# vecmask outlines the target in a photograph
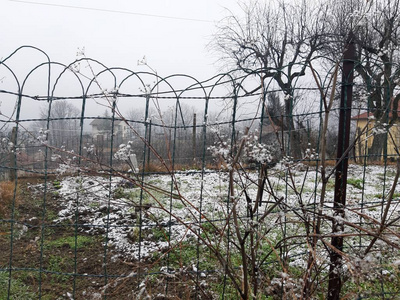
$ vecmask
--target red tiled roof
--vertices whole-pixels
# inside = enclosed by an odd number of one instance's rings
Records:
[[[366,112],[364,113],[363,113],[359,115],[352,117],[351,120],[363,120],[368,119],[368,118],[373,116],[373,113],[371,112]],[[390,111],[389,114],[389,119],[393,117],[392,111]],[[400,110],[399,110],[397,112],[400,116]]]
[[[351,120],[362,120],[367,119],[372,116],[373,116],[373,113],[371,112],[366,112],[364,113],[363,113],[359,115],[352,117]]]
[[[366,112],[359,115],[352,117],[351,120],[363,120],[367,119],[372,116],[373,116],[373,113],[371,112]],[[389,118],[393,118],[392,117],[393,101],[391,101],[390,109],[389,114]],[[398,103],[397,112],[400,116],[400,100]]]

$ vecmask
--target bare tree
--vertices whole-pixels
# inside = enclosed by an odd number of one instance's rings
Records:
[[[285,120],[285,128],[289,133],[291,144],[291,154],[295,157],[299,157],[300,153],[299,145],[300,135],[296,133],[293,115],[294,109],[294,90],[296,82],[300,77],[305,75],[308,64],[323,46],[325,42],[325,30],[328,6],[320,2],[316,4],[305,1],[270,1],[264,4],[257,2],[242,6],[243,17],[232,15],[226,18],[219,27],[214,42],[215,49],[222,54],[221,61],[233,62],[241,72],[251,73],[256,70],[261,73],[261,84],[257,89],[263,88],[265,80],[273,80],[284,94]]]
[[[343,42],[351,30],[353,32],[357,50],[357,58],[356,71],[359,76],[358,80],[364,84],[367,99],[369,115],[375,119],[375,123],[374,138],[368,153],[370,160],[380,160],[386,144],[388,129],[398,120],[398,103],[400,99],[399,83],[400,71],[400,51],[398,42],[400,35],[400,0],[395,0],[359,1],[339,1],[337,6],[332,6],[332,35],[334,42],[330,44],[329,50],[343,48]]]
[[[75,106],[71,103],[65,100],[58,101],[51,102],[51,106],[44,106],[40,108],[40,117],[41,121],[36,122],[33,127],[47,129],[47,120],[49,120],[49,128],[48,140],[50,144],[56,147],[61,147],[65,143],[70,142],[73,138],[78,136],[80,125],[80,110]]]
[[[374,2],[371,8],[371,17],[361,27],[357,36],[360,49],[360,59],[363,63],[358,66],[357,70],[366,84],[369,96],[368,105],[372,111],[375,118],[375,124],[379,126],[385,126],[384,124],[391,126],[398,120],[398,103],[400,99],[400,93],[398,88],[400,75],[400,52],[398,42],[400,35],[400,20],[399,16],[400,4],[400,0],[382,0]],[[377,133],[369,150],[369,154],[372,160],[379,159],[387,140],[387,130],[382,133]]]

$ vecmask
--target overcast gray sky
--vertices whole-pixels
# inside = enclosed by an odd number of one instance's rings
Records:
[[[190,74],[203,79],[215,74],[217,70],[213,63],[217,60],[205,48],[215,29],[215,23],[228,14],[226,9],[235,10],[238,6],[235,0],[148,0],[144,1],[124,0],[111,1],[97,0],[29,0],[25,1],[15,0],[0,0],[1,5],[0,16],[0,57],[5,57],[20,45],[35,45],[49,54],[51,59],[65,63],[74,61],[77,48],[85,47],[85,54],[89,57],[97,59],[109,66],[120,66],[132,69],[137,69],[137,61],[146,55],[147,61],[162,76],[178,73]]]
[[[235,0],[148,0],[144,1],[124,0],[111,1],[95,0],[0,0],[0,58],[5,58],[17,48],[23,45],[31,45],[39,48],[47,53],[52,61],[68,64],[76,59],[77,50],[85,47],[85,56],[98,60],[109,67],[122,67],[136,71],[151,71],[145,66],[138,66],[138,61],[145,55],[148,64],[162,77],[178,73],[191,75],[199,80],[204,80],[218,73],[218,67],[215,63],[218,58],[206,48],[216,28],[216,23],[228,15],[230,11],[236,11],[240,8]],[[6,62],[22,77],[37,64],[45,61],[43,56],[24,50],[13,59]],[[39,105],[28,99],[24,103],[21,113],[21,117],[38,117]],[[1,104],[0,109],[3,114],[11,115],[16,99],[3,94],[0,100]],[[40,77],[35,74],[35,79],[30,81],[24,92],[31,93],[45,94],[45,81],[39,84],[34,80]],[[9,74],[5,76],[0,73],[0,89],[16,89],[15,83]]]

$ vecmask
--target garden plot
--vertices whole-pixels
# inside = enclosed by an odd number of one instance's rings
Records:
[[[180,172],[173,175],[145,175],[143,189],[133,182],[117,177],[112,178],[96,176],[66,177],[62,179],[56,192],[58,204],[61,209],[55,222],[60,223],[67,220],[78,225],[79,230],[91,234],[103,234],[114,248],[115,256],[128,260],[136,260],[152,257],[154,253],[165,252],[172,245],[195,236],[193,231],[198,230],[199,219],[204,223],[209,221],[223,225],[232,206],[232,201],[228,201],[228,174],[224,172]],[[265,187],[266,192],[263,200],[273,202],[270,194],[274,193],[277,197],[284,197],[284,205],[275,211],[267,221],[274,225],[278,218],[284,217],[296,224],[300,202],[308,207],[314,207],[319,201],[321,185],[318,172],[311,171],[303,165],[294,169],[290,172],[282,165],[278,165],[269,171],[269,185]],[[370,166],[364,170],[361,166],[352,165],[349,169],[349,174],[347,198],[350,209],[354,209],[374,220],[379,220],[381,213],[382,199],[389,192],[391,179],[394,175],[394,169]],[[257,172],[238,173],[234,180],[237,208],[245,220],[246,214],[245,194],[251,199],[255,199],[257,191]],[[333,199],[333,184],[329,184],[324,209],[325,215],[331,215],[330,209]],[[348,211],[345,218],[350,222],[360,222],[360,214]],[[398,216],[397,200],[389,212],[392,217]],[[260,213],[267,208],[268,204],[261,204]],[[297,232],[301,226],[289,225]],[[383,185],[384,179],[387,184]],[[362,184],[364,178],[366,183]]]
[[[200,209],[202,205],[202,213],[210,218],[224,218],[223,212],[226,206],[227,184],[226,174],[205,174],[203,180],[200,173],[176,173],[174,179],[166,175],[146,176],[143,190],[125,179],[116,178],[110,179],[103,177],[69,177],[63,179],[57,192],[59,195],[58,199],[61,209],[55,222],[60,223],[66,221],[78,223],[82,231],[92,234],[106,234],[109,241],[126,260],[150,257],[154,252],[165,251],[173,241],[180,241],[193,236],[192,232],[187,230],[187,224],[195,223],[200,216]],[[178,187],[172,186],[172,180],[177,183]],[[143,242],[138,243],[140,234]],[[199,193],[203,188],[203,194]]]

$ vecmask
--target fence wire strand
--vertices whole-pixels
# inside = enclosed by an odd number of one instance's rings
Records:
[[[119,68],[109,68],[95,60],[85,57],[67,65],[54,62],[39,48],[23,46],[0,62],[2,109],[0,115],[1,136],[0,161],[0,244],[3,255],[0,262],[0,297],[7,299],[91,299],[230,299],[265,296],[269,299],[317,299],[327,294],[331,255],[341,256],[340,269],[334,271],[342,276],[342,297],[358,299],[395,298],[399,296],[400,220],[398,210],[400,194],[397,187],[400,133],[396,124],[389,127],[370,118],[371,109],[360,101],[351,108],[340,108],[337,102],[329,109],[320,91],[327,93],[336,88],[331,86],[295,87],[289,94],[275,87],[273,78],[259,83],[263,69],[242,75],[232,71],[201,82],[188,75],[174,75],[163,78],[155,74]],[[334,196],[335,172],[338,165],[348,158],[350,165],[342,216],[335,215]],[[338,119],[333,117],[344,109],[352,109],[351,141],[342,158],[336,158],[337,142],[345,137],[337,132]],[[44,59],[21,75],[11,61],[21,59],[22,49],[44,54]],[[373,153],[372,140],[382,133],[387,137],[380,153]],[[331,242],[336,236],[344,239],[343,247],[336,247]],[[385,117],[390,120],[390,99],[386,100]],[[361,83],[355,82],[353,89],[367,89]],[[324,122],[330,116],[329,130],[324,131]],[[298,99],[306,91],[308,99]]]

